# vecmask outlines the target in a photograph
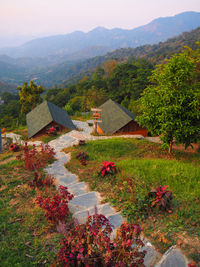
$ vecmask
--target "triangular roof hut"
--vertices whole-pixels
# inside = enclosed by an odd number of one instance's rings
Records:
[[[136,116],[128,110],[119,104],[109,99],[109,100],[99,107],[100,108],[102,109],[101,116],[101,123],[98,123],[97,130],[98,133],[103,134],[109,135],[116,134],[136,134],[140,135],[147,136],[147,132],[146,128],[141,127],[135,120]]]
[[[60,129],[67,129],[72,130],[77,128],[74,125],[67,112],[59,107],[50,102],[46,101],[45,101],[39,105],[26,115],[26,119],[28,131],[28,138],[30,138],[36,135],[37,134],[42,133],[48,127],[55,126],[59,128]]]

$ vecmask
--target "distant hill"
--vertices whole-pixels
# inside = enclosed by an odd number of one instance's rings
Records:
[[[16,88],[17,90],[17,86],[15,85],[5,83],[1,81],[0,82],[0,97],[2,93],[5,92],[16,93],[17,92]]]
[[[114,59],[120,62],[129,60],[131,58],[135,59],[138,58],[143,58],[148,60],[154,64],[158,64],[164,61],[165,58],[169,58],[173,54],[181,52],[183,50],[184,46],[188,46],[194,49],[198,48],[197,47],[196,42],[200,42],[200,27],[190,32],[186,32],[178,36],[179,37],[172,38],[162,43],[162,42],[156,45],[146,45],[135,48],[124,48],[118,49],[103,56],[95,57],[75,64],[69,67],[64,62],[62,65],[58,65],[51,70],[51,73],[45,73],[40,77],[38,77],[38,83],[45,83],[47,80],[46,87],[51,81],[51,77],[57,76],[58,79],[63,80],[64,77],[67,77],[65,81],[60,82],[63,86],[67,86],[72,83],[76,82],[81,79],[85,75],[90,75],[94,72],[96,68],[102,65],[106,60]]]
[[[146,44],[154,44],[175,36],[185,31],[190,31],[200,26],[200,12],[190,12],[186,12],[170,17],[159,18],[154,20],[148,24],[131,30],[127,30],[116,28],[110,30],[102,27],[98,27],[87,33],[77,31],[70,34],[53,36],[35,39],[21,46],[14,48],[10,48],[0,49],[0,54],[5,54],[12,57],[44,57],[53,55],[62,56],[68,56],[75,53],[79,53],[80,56],[85,54],[79,52],[82,50],[93,46],[93,50],[87,50],[88,57],[100,55],[101,54],[94,54],[94,47],[98,52],[98,46],[107,51],[119,48],[137,47]],[[85,57],[79,57],[79,59],[83,59]]]
[[[91,76],[97,67],[102,65],[106,61],[110,59],[114,59],[120,62],[129,60],[131,58],[143,58],[148,60],[155,64],[161,63],[165,58],[170,56],[175,53],[181,52],[185,45],[189,46],[193,49],[197,47],[196,42],[200,40],[200,27],[192,31],[184,33],[176,37],[168,39],[167,41],[152,45],[146,45],[133,48],[121,48],[108,53],[103,56],[98,56],[85,60],[79,61],[81,60],[72,61],[72,57],[74,60],[78,57],[76,53],[70,56],[61,57],[51,56],[44,58],[22,58],[16,59],[6,56],[0,56],[0,80],[8,83],[21,84],[32,79],[36,81],[37,84],[40,84],[48,88],[61,84],[66,87],[70,84],[75,83],[85,75]],[[81,52],[87,54],[87,49]]]

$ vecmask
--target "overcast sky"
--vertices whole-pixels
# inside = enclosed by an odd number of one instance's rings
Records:
[[[68,33],[78,30],[86,32],[98,26],[103,26],[110,29],[117,27],[127,29],[131,29],[148,23],[152,20],[159,17],[171,16],[186,11],[196,11],[200,12],[200,0],[0,0],[0,38],[24,35],[31,36],[43,36]]]

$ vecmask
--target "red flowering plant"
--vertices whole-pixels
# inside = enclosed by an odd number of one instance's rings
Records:
[[[102,166],[100,168],[100,174],[103,176],[110,174],[112,175],[112,174],[116,173],[116,168],[115,164],[111,161],[112,162],[104,161]]]
[[[132,225],[127,223],[123,223],[117,230],[117,235],[113,243],[112,244],[111,256],[108,262],[107,261],[107,266],[132,266],[139,267],[145,266],[144,263],[144,258],[146,253],[147,252],[141,248],[144,247],[144,244],[140,238],[140,234],[142,230],[139,225],[135,224]]]
[[[41,174],[42,173],[38,173],[36,170],[34,173],[34,178],[32,180],[28,180],[28,184],[32,187],[36,187],[39,188],[44,186],[47,187],[51,186],[55,186],[55,178],[48,174],[47,173],[44,179]]]
[[[32,148],[29,148],[27,143],[26,141],[24,148],[24,157],[25,167],[30,171],[38,169],[44,166],[49,160],[54,159],[55,152],[54,151],[48,144],[44,145],[42,144],[40,147],[40,151],[37,150],[35,145],[34,144]]]
[[[189,267],[200,267],[200,263],[196,263],[192,262],[193,263],[189,263],[188,266]]]
[[[53,126],[47,130],[47,134],[52,135],[57,135],[57,131],[55,127]]]
[[[88,159],[88,153],[86,152],[79,152],[76,156],[77,160],[78,158],[81,163],[81,165],[86,166],[84,165],[88,165],[87,164],[86,160]]]
[[[69,214],[68,202],[73,198],[73,195],[68,192],[67,187],[61,186],[59,186],[59,193],[54,195],[54,196],[51,200],[48,196],[48,198],[43,198],[42,196],[38,196],[36,199],[36,203],[43,209],[45,210],[45,216],[50,222],[54,224],[58,224],[59,222],[63,222],[68,218]]]
[[[31,150],[28,146],[27,142],[25,142],[24,151],[24,159],[25,167],[29,170],[31,171],[34,170],[41,168],[43,165],[40,161],[37,156],[38,153],[34,144],[32,149]]]
[[[9,148],[10,151],[16,152],[20,150],[20,147],[18,143],[14,143],[10,145]]]
[[[167,188],[167,186],[159,186],[156,188],[151,190],[148,195],[149,199],[150,197],[151,207],[155,207],[156,206],[160,208],[165,210],[169,210],[171,208],[172,192],[173,191],[166,190]]]
[[[128,266],[143,267],[143,259],[146,252],[139,252],[138,248],[143,246],[143,244],[139,238],[140,228],[136,225],[123,224],[120,228],[116,239],[112,242],[111,240],[112,226],[108,219],[104,215],[96,213],[94,216],[89,216],[86,223],[81,225],[77,224],[70,231],[66,232],[65,237],[61,242],[61,246],[57,258],[57,263],[62,266],[105,266],[109,267],[114,266]]]
[[[58,254],[57,259],[58,264],[64,266],[103,266],[103,262],[102,255],[105,251],[110,250],[110,234],[112,231],[111,225],[108,219],[103,215],[96,214],[92,216],[89,216],[86,223],[80,225],[76,223],[74,228],[67,232],[64,238],[61,243],[61,247]]]
[[[54,159],[55,153],[54,149],[48,144],[41,144],[39,148],[39,152],[37,156],[39,159],[41,161],[45,163],[53,159]]]
[[[86,141],[83,139],[81,139],[80,141],[79,139],[78,145],[81,145],[79,146],[84,145],[86,144]]]

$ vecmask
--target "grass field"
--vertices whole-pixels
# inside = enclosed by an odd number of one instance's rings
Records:
[[[35,204],[36,195],[41,193],[50,196],[55,192],[55,187],[48,188],[46,192],[42,188],[42,191],[31,187],[27,184],[27,180],[32,179],[33,173],[24,169],[23,165],[23,161],[17,161],[13,152],[5,152],[4,154],[0,154],[0,196],[1,194],[0,203],[0,244],[0,265],[6,267],[21,266],[19,267],[32,266],[48,266],[55,261],[57,248],[60,241],[61,237],[54,229],[50,227],[44,215],[44,212]]]
[[[85,146],[79,146],[66,149],[65,152],[72,152],[72,160],[66,165],[72,172],[78,174],[81,181],[83,180],[87,182],[92,190],[99,191],[105,200],[111,203],[127,218],[128,221],[141,224],[144,230],[145,235],[163,252],[172,245],[176,244],[182,248],[189,257],[196,261],[200,261],[200,246],[199,242],[200,232],[200,153],[189,153],[182,151],[176,151],[171,155],[161,148],[160,145],[141,140],[115,138],[113,139],[93,141],[87,142]],[[147,210],[146,205],[146,197],[151,189],[159,185],[167,185],[168,189],[172,191],[173,196],[171,213],[152,209],[151,211]],[[98,173],[103,160],[112,161],[117,165],[117,175],[101,177]],[[82,166],[76,158],[76,154],[81,151],[88,152],[89,159],[86,166]]]

